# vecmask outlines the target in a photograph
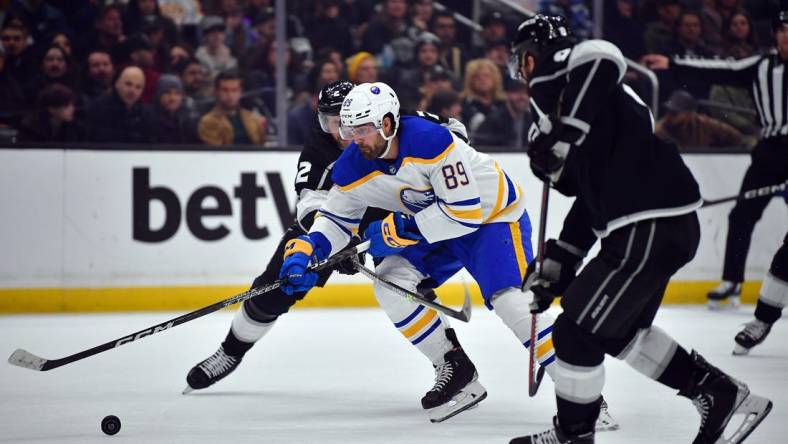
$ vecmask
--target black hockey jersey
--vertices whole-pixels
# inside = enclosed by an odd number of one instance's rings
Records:
[[[578,196],[567,218],[564,231],[573,245],[585,249],[591,248],[597,236],[604,237],[614,230],[639,220],[685,214],[699,208],[702,203],[697,183],[681,158],[676,147],[654,136],[654,120],[649,109],[632,89],[621,82],[627,67],[620,50],[611,43],[600,40],[589,40],[578,44],[559,46],[541,57],[529,81],[535,123],[530,132],[531,141],[540,132],[550,132],[550,126],[557,118],[563,125],[563,133],[572,145],[561,178],[555,188],[564,194]]]

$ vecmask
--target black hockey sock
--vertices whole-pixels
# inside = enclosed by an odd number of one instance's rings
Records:
[[[782,312],[782,308],[767,304],[763,302],[759,299],[756,307],[755,314],[755,318],[770,325],[774,324],[781,316]]]
[[[674,389],[679,390],[684,389],[687,385],[688,378],[692,376],[693,370],[692,360],[688,352],[682,346],[677,346],[676,350],[668,365],[661,375],[657,379],[657,381]]]
[[[564,399],[556,395],[557,405],[557,411],[558,423],[561,429],[566,433],[572,435],[578,435],[593,431],[599,414],[602,397],[600,396],[598,400],[588,404],[581,404]]]
[[[225,352],[229,355],[237,357],[241,357],[255,344],[242,341],[233,334],[232,329],[230,329],[222,345]]]

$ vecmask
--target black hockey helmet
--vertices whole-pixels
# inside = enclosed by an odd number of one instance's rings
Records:
[[[318,97],[318,119],[322,130],[327,133],[337,133],[339,130],[339,111],[347,95],[354,87],[354,83],[344,80],[330,83],[324,86],[320,91]]]
[[[784,8],[776,14],[773,20],[772,25],[772,32],[777,32],[777,30],[784,26],[788,25],[788,8]]]
[[[511,45],[509,68],[510,76],[515,79],[521,78],[519,72],[526,55],[530,54],[538,59],[544,51],[556,44],[571,41],[573,35],[564,17],[560,16],[552,16],[537,14],[527,19],[518,26],[516,36]]]

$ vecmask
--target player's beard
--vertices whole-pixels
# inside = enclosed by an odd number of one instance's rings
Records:
[[[365,146],[359,145],[359,149],[361,153],[366,160],[372,160],[376,159],[383,153],[386,148],[387,142],[385,139],[380,138],[376,138],[372,146]]]

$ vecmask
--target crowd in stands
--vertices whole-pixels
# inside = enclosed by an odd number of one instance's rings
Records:
[[[277,146],[276,113],[287,113],[287,143],[300,145],[313,126],[318,90],[329,82],[347,78],[355,83],[385,81],[397,91],[404,109],[419,109],[461,119],[476,144],[524,149],[531,120],[527,89],[507,75],[508,43],[522,17],[505,9],[484,9],[477,32],[462,24],[455,13],[471,18],[473,2],[420,0],[287,0],[285,51],[288,110],[276,109],[276,18],[273,0],[0,0],[0,139],[12,137],[22,143],[67,142],[235,145]],[[619,46],[627,58],[637,61],[644,54],[744,58],[766,50],[773,44],[768,25],[780,0],[605,0],[603,37]],[[675,79],[666,74],[659,79],[663,102],[675,90],[687,90],[669,100],[659,131],[677,142],[707,145],[745,144],[759,130],[751,112],[753,105],[748,91]],[[536,11],[565,15],[579,40],[593,37],[592,1],[574,0],[530,1]],[[632,71],[627,78],[641,92],[643,84]]]

